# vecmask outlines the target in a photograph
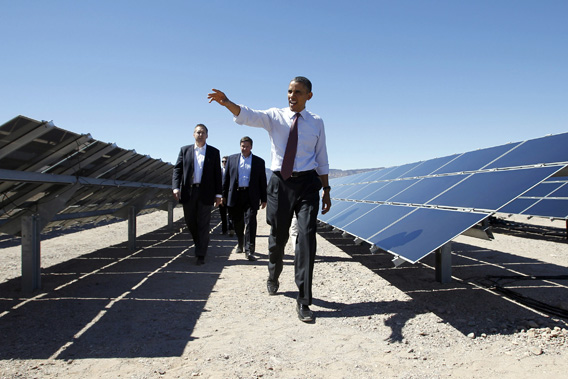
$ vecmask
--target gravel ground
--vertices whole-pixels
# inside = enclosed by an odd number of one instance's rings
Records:
[[[162,211],[139,217],[137,251],[126,250],[126,222],[117,223],[42,241],[43,289],[29,296],[19,291],[19,246],[6,239],[0,243],[0,261],[3,268],[0,279],[0,378],[96,377],[101,378],[373,378],[377,377],[410,378],[481,378],[492,377],[523,378],[553,378],[568,377],[567,319],[540,311],[510,299],[491,286],[497,283],[528,298],[554,306],[553,311],[566,312],[568,261],[568,246],[564,238],[536,232],[513,233],[511,225],[501,225],[493,242],[459,236],[453,243],[453,283],[441,284],[435,281],[433,256],[426,257],[420,264],[393,267],[389,253],[370,254],[368,246],[353,244],[353,240],[321,227],[314,278],[314,323],[301,323],[295,313],[296,288],[293,279],[293,249],[289,243],[279,294],[271,297],[266,294],[267,227],[261,210],[257,244],[258,261],[250,262],[235,252],[236,238],[220,234],[218,224],[213,225],[211,246],[205,266],[195,266],[189,236],[178,219],[174,234],[165,228],[166,216]]]

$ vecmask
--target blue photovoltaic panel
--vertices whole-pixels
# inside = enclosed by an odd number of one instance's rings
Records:
[[[561,186],[555,191],[548,196],[550,197],[567,197],[568,199],[568,183],[565,182],[562,186]]]
[[[529,189],[559,170],[559,167],[543,167],[527,169],[484,172],[473,174],[443,194],[427,203],[429,204],[449,207],[493,210],[497,210]]]
[[[331,218],[335,217],[346,209],[355,205],[357,204],[355,202],[351,202],[338,200],[334,200],[332,203],[332,207],[330,211],[325,214],[319,214],[318,219],[324,222],[328,223],[328,222]]]
[[[513,144],[509,144],[468,152],[461,155],[438,170],[433,173],[436,174],[440,174],[462,172],[467,172],[480,170],[494,160],[506,153],[519,144],[518,142]]]
[[[385,183],[378,183],[364,183],[349,185],[350,188],[346,191],[341,193],[341,196],[335,195],[339,198],[357,200],[364,198],[362,194],[367,193],[364,191],[374,191],[375,186],[383,186]]]
[[[418,181],[420,179],[406,179],[402,180],[392,181],[387,183],[362,199],[362,200],[371,201],[384,202],[386,201],[395,195],[401,192]]]
[[[546,198],[538,201],[532,206],[526,210],[521,213],[527,215],[536,216],[557,218],[566,219],[568,216],[568,199],[546,199]]]
[[[330,181],[334,208],[323,218],[332,225],[413,262],[435,250],[495,212],[519,213],[566,219],[568,212],[568,181],[563,177],[551,177],[561,174],[568,165],[568,133],[559,135],[504,145],[395,167],[391,167]],[[338,202],[339,198],[349,201]]]
[[[397,169],[398,167],[394,166],[396,167],[391,167],[372,172],[372,173],[368,178],[369,181],[373,181],[382,180],[393,171]]]
[[[437,158],[426,161],[410,170],[403,177],[417,177],[426,176],[431,174],[442,167],[458,157],[458,154],[439,158]]]
[[[390,182],[374,182],[362,185],[361,184],[360,190],[356,192],[351,194],[350,198],[354,200],[361,200],[366,198],[371,194],[379,190],[383,187],[390,184]]]
[[[367,240],[379,231],[387,227],[393,223],[399,220],[417,208],[413,207],[388,205],[383,204],[348,224],[344,226],[343,230],[348,232],[365,240]]]
[[[516,214],[522,214],[522,212],[534,204],[538,201],[538,199],[518,198],[513,201],[500,209],[499,212],[505,213]]]
[[[349,198],[350,194],[361,189],[363,185],[350,184],[348,185],[342,185],[338,186],[333,183],[333,198],[343,199],[344,198]]]
[[[389,199],[389,202],[419,204],[425,204],[432,199],[465,178],[465,175],[449,175],[447,176],[433,177],[423,178],[402,192]]]
[[[414,263],[480,222],[489,215],[485,213],[463,212],[426,208],[418,208],[407,216],[369,239],[374,244],[382,249],[401,256]]]
[[[488,166],[487,168],[513,167],[549,163],[564,162],[568,162],[568,133],[554,135],[526,141],[507,154]]]
[[[348,224],[359,218],[370,211],[380,206],[375,203],[357,203],[356,206],[348,208],[331,219],[330,219],[329,223],[332,223],[336,228],[342,229]]]
[[[500,212],[504,213],[519,214],[533,216],[557,218],[564,219],[568,218],[568,184],[564,181],[552,181],[541,183],[537,186],[501,209]]]
[[[559,189],[558,188],[564,183],[552,182],[542,182],[527,192],[522,196],[527,197],[544,197]]]
[[[416,163],[407,164],[400,166],[395,167],[391,170],[389,170],[386,174],[375,180],[389,180],[401,178],[406,177],[406,173],[417,166],[423,162],[414,162]]]
[[[356,182],[363,183],[372,181],[370,178],[375,175],[376,170],[363,173],[360,177],[357,178]]]

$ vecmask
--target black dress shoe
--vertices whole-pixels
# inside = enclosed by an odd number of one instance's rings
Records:
[[[256,261],[256,257],[250,253],[248,253],[247,252],[246,257],[249,261]]]
[[[277,281],[275,282],[270,280],[270,279],[268,280],[267,281],[267,288],[269,295],[276,295],[277,292],[279,287],[279,282]]]
[[[199,265],[197,266],[201,265],[205,264],[205,260],[204,257],[197,257],[196,264],[197,265]]]
[[[313,321],[313,313],[310,309],[308,305],[297,303],[297,307],[296,308],[299,319],[304,322],[309,322]]]

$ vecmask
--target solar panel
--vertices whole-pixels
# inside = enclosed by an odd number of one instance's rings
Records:
[[[365,240],[369,240],[372,236],[376,235],[378,231],[382,230],[388,227],[392,224],[400,220],[409,213],[416,209],[415,207],[388,205],[384,204],[377,207],[372,208],[372,212],[367,213],[355,219],[351,222],[345,225],[342,229],[353,235],[357,236]]]
[[[39,288],[41,279],[40,250],[40,231],[96,223],[103,220],[125,218],[129,219],[128,236],[130,250],[135,247],[135,215],[150,209],[168,209],[168,222],[173,223],[173,206],[171,192],[171,164],[126,150],[111,144],[95,140],[90,135],[78,134],[56,127],[50,122],[42,122],[22,116],[18,116],[0,126],[0,233],[22,235],[22,270],[23,286],[26,291]]]
[[[546,217],[565,219],[568,217],[568,199],[551,199],[543,198],[545,199],[537,200],[533,205],[522,212],[522,214],[526,215]]]
[[[486,169],[506,167],[512,167],[543,164],[556,163],[563,162],[568,164],[568,157],[566,152],[568,144],[568,133],[543,137],[537,139],[529,140],[519,144],[507,154],[501,157],[487,167]]]
[[[416,262],[454,238],[486,218],[488,214],[469,212],[471,213],[428,208],[417,208],[401,220],[393,224],[387,228],[370,237],[369,241],[384,250],[399,255],[412,262]]]
[[[490,172],[480,172],[476,174],[472,174],[459,183],[431,201],[427,204],[450,207],[491,210],[495,211],[559,170],[559,166],[553,166],[549,167],[544,167],[515,170],[494,171]]]
[[[511,214],[520,214],[530,216],[545,217],[561,219],[568,219],[568,179],[563,179],[551,178],[551,179],[541,183],[512,202],[501,209],[500,212]]]
[[[513,209],[519,212],[533,209],[547,215],[563,213],[556,211],[562,201],[568,204],[568,182],[546,180],[568,167],[568,133],[526,141],[514,143],[398,166],[331,180],[333,206],[328,214],[321,216],[320,220],[393,254],[413,263],[441,247],[454,238],[481,223],[493,213],[507,209]]]
[[[49,202],[62,195],[72,183],[82,188],[76,188],[67,206],[57,211],[66,216],[57,220],[53,215],[45,227],[49,229],[62,227],[74,224],[95,223],[102,220],[117,217],[114,213],[131,203],[137,198],[144,198],[156,188],[161,189],[146,202],[146,206],[164,208],[171,199],[171,164],[139,154],[131,150],[124,150],[115,145],[95,140],[88,134],[78,134],[55,126],[51,123],[37,121],[23,116],[18,116],[0,126],[0,192],[3,196],[0,200],[0,232],[11,234],[18,234],[20,228],[18,219],[27,213],[30,207]],[[95,191],[93,185],[98,186]]]

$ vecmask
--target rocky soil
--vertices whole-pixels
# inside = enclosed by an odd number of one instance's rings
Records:
[[[289,244],[278,296],[266,295],[267,227],[260,212],[256,263],[235,252],[236,238],[221,234],[215,212],[211,245],[205,266],[195,266],[191,240],[179,219],[173,232],[167,229],[165,212],[157,212],[139,217],[137,251],[126,249],[126,226],[124,222],[46,239],[42,243],[43,289],[33,294],[20,293],[19,264],[20,247],[15,240],[0,240],[0,378],[348,378],[481,378],[494,377],[519,378],[553,378],[568,377],[568,327],[566,313],[568,261],[568,245],[562,234],[564,226],[544,220],[535,230],[517,232],[514,223],[500,225],[493,242],[459,236],[453,243],[453,283],[443,284],[434,281],[434,256],[428,256],[419,265],[404,264],[394,269],[389,253],[371,254],[367,245],[355,245],[352,239],[321,227],[318,239],[318,254],[314,277],[314,323],[300,323],[295,312],[296,288],[293,279],[293,249]]]

